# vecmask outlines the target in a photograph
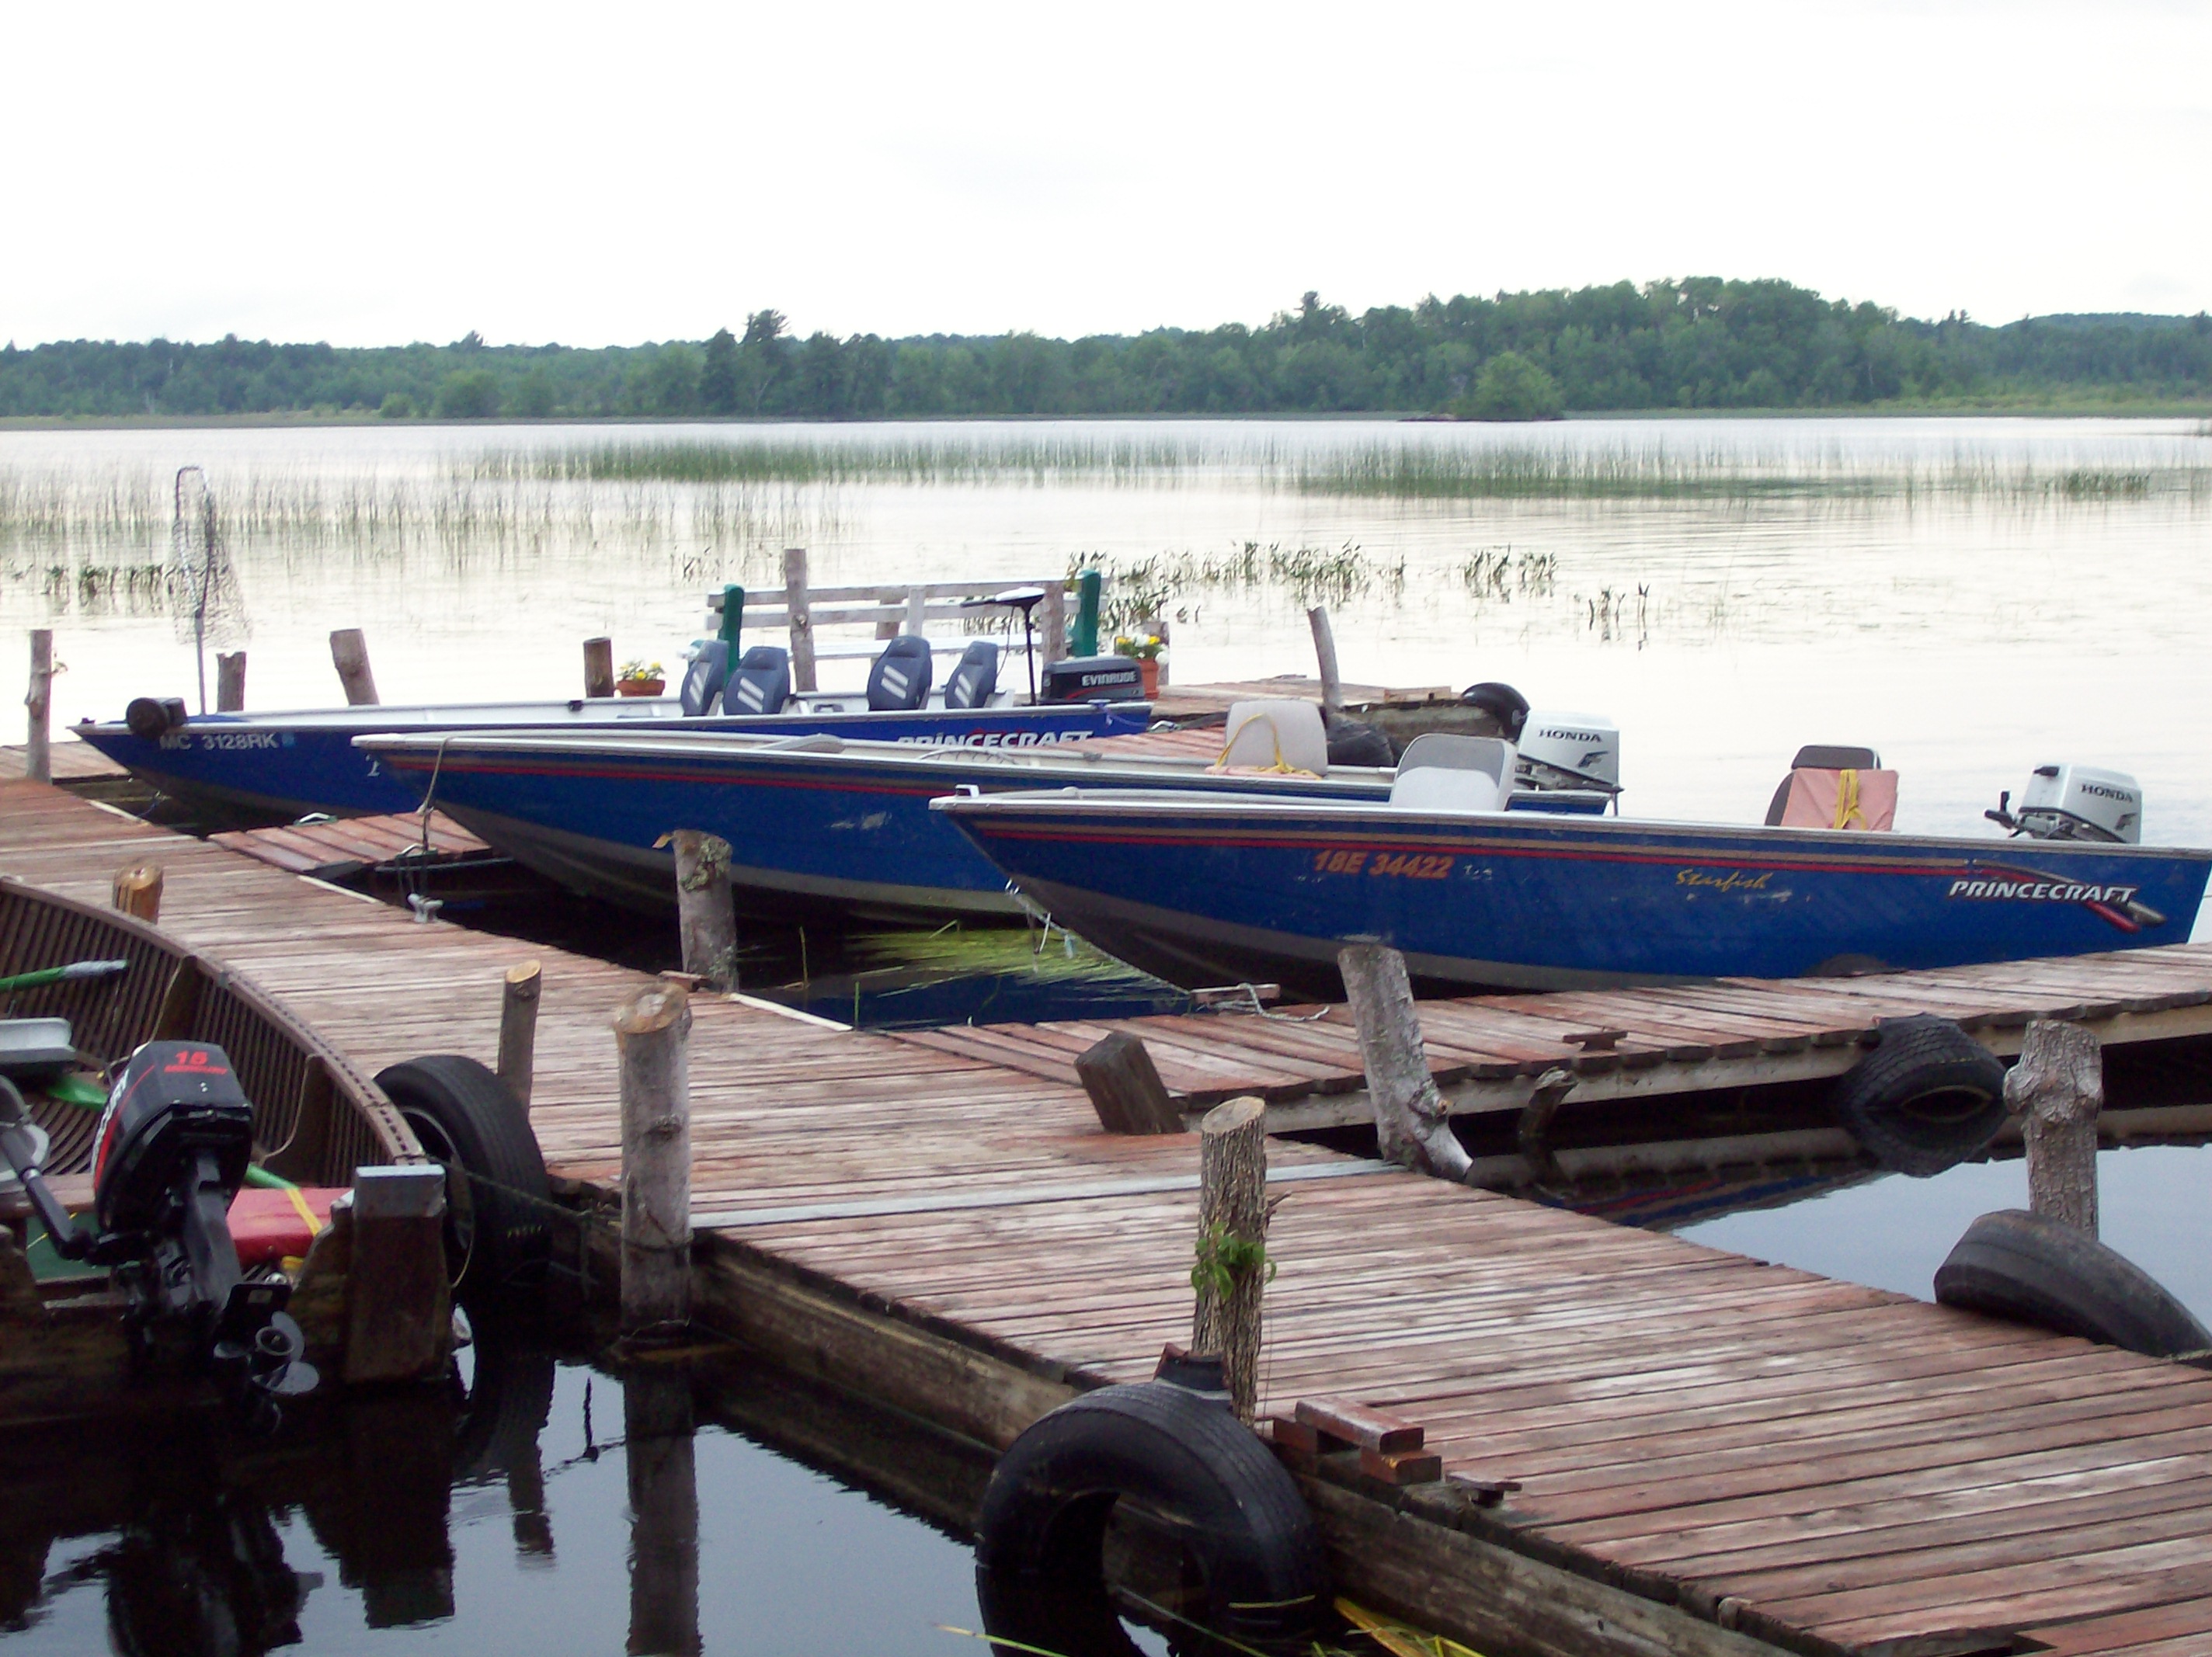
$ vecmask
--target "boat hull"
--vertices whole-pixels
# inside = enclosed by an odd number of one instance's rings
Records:
[[[1501,815],[1449,816],[1377,808],[1210,802],[1197,809],[1163,797],[949,801],[941,806],[1030,900],[1099,947],[1137,967],[1185,986],[1267,979],[1308,993],[1341,996],[1334,956],[1344,942],[1374,938],[1401,950],[1416,980],[1433,989],[1557,990],[1743,976],[1782,978],[2063,956],[2186,941],[2202,899],[2212,852],[2065,842],[1966,840]]]
[[[1146,704],[1074,704],[886,713],[824,709],[762,716],[682,717],[670,713],[671,702],[603,701],[471,707],[377,707],[287,714],[201,716],[153,741],[139,737],[120,723],[80,725],[75,733],[149,785],[210,821],[246,826],[289,822],[311,813],[349,816],[406,812],[416,808],[420,796],[373,755],[354,747],[354,737],[396,730],[425,734],[508,729],[585,731],[629,726],[658,731],[690,730],[747,734],[833,733],[848,738],[916,744],[1025,747],[1142,731],[1151,718]]]

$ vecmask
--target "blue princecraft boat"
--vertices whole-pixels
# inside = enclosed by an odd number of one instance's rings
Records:
[[[952,823],[927,809],[936,796],[1087,787],[1382,802],[1389,795],[1389,770],[1328,765],[1321,715],[1314,703],[1255,699],[1232,707],[1218,760],[1121,754],[1103,746],[1032,748],[902,745],[822,735],[791,737],[640,731],[368,736],[358,745],[435,805],[500,851],[573,889],[637,907],[663,909],[673,903],[672,854],[658,842],[677,827],[712,832],[733,847],[731,877],[751,907],[828,907],[901,916],[1015,916],[1023,907],[1005,878]],[[1519,808],[1589,810],[1603,797],[1566,788],[1517,798]]]
[[[517,728],[544,731],[700,731],[793,735],[817,732],[902,744],[1024,747],[1144,731],[1150,721],[1150,705],[1135,701],[1019,704],[996,689],[997,645],[979,640],[933,690],[926,643],[901,638],[878,658],[866,689],[849,694],[792,693],[784,651],[757,645],[732,669],[721,643],[711,643],[690,665],[678,696],[471,705],[378,706],[273,713],[187,716],[181,701],[135,700],[122,722],[79,724],[74,733],[152,786],[208,819],[245,824],[289,822],[313,812],[344,816],[413,811],[421,795],[353,740],[373,732],[450,733]]]
[[[1430,988],[1557,989],[1747,975],[1771,978],[2055,956],[2187,941],[2212,868],[2212,851],[2137,846],[2142,796],[2129,778],[2081,768],[2042,767],[2016,815],[2006,802],[1992,814],[2015,838],[1940,838],[1868,831],[1894,801],[1894,774],[1861,765],[1801,765],[1778,796],[1769,827],[1745,827],[1509,813],[1513,751],[1506,743],[1426,736],[1407,747],[1389,798],[1352,800],[1129,791],[957,797],[933,802],[1038,907],[1127,963],[1186,986],[1267,980],[1332,998],[1342,995],[1334,955],[1346,941],[1378,938],[1403,952],[1415,980]]]

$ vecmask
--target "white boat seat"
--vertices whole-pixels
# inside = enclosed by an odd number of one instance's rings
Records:
[[[1224,746],[1218,761],[1209,769],[1218,773],[1241,771],[1302,772],[1321,778],[1328,774],[1328,739],[1319,704],[1298,699],[1255,699],[1232,703],[1226,723]]]
[[[945,682],[943,700],[947,709],[971,709],[986,706],[995,691],[1000,662],[1000,647],[994,640],[977,640],[969,645]]]
[[[1389,804],[1401,810],[1488,812],[1503,810],[1510,792],[1516,754],[1513,744],[1500,738],[1429,732],[1418,737],[1404,750],[1392,786]]]

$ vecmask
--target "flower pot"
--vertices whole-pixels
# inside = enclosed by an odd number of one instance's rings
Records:
[[[1146,698],[1151,699],[1158,697],[1160,665],[1157,659],[1140,659],[1138,663],[1139,668],[1141,689]]]
[[[616,681],[616,689],[618,695],[628,697],[658,696],[665,694],[665,680],[659,679],[642,680],[627,679]]]

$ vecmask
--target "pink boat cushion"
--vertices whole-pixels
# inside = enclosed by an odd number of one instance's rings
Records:
[[[1833,829],[1892,830],[1898,794],[1898,774],[1892,770],[1842,770],[1800,768],[1791,773],[1788,798],[1781,821],[1782,826]]]

